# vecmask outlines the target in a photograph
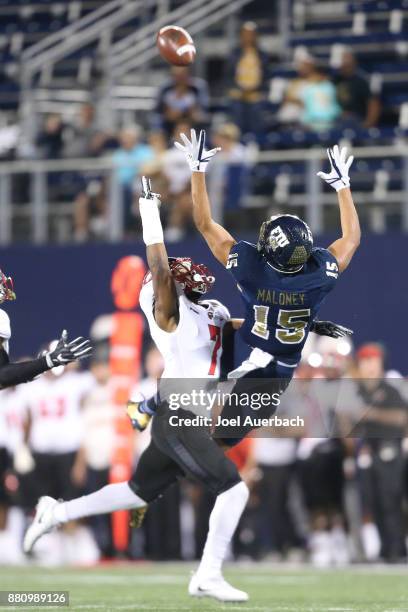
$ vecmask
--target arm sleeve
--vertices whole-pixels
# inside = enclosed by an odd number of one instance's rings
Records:
[[[29,382],[38,375],[50,369],[44,357],[29,361],[17,363],[9,363],[8,355],[4,349],[0,349],[0,388],[4,388],[17,385],[21,383]]]

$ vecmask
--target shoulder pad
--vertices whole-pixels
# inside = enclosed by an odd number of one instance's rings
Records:
[[[207,300],[200,300],[199,303],[201,305],[207,305],[211,307],[223,318],[227,320],[231,319],[231,316],[229,311],[228,308],[219,301],[214,299],[211,299]]]

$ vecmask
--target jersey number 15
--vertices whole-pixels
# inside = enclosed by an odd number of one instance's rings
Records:
[[[275,336],[282,344],[296,344],[300,343],[304,340],[310,316],[310,309],[288,310],[280,309],[278,313],[277,322],[281,329],[275,329]],[[257,305],[253,305],[254,311],[255,321],[251,331],[256,335],[266,340],[269,338],[270,332],[268,328],[268,322],[269,306]]]

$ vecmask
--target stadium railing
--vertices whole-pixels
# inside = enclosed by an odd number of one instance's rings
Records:
[[[0,245],[7,245],[16,238],[13,228],[17,218],[28,219],[27,239],[39,245],[50,240],[50,218],[72,222],[72,199],[53,199],[50,195],[50,176],[72,184],[74,176],[83,176],[83,181],[90,180],[95,175],[107,181],[107,226],[106,239],[110,241],[122,240],[124,232],[124,206],[121,189],[117,179],[116,166],[111,158],[97,159],[37,160],[22,160],[0,164]],[[315,174],[326,165],[326,151],[322,148],[279,151],[258,151],[253,153],[251,163],[253,172],[263,168],[268,182],[267,188],[262,195],[258,195],[251,189],[244,202],[245,207],[256,207],[268,210],[272,207],[301,208],[308,223],[316,233],[326,230],[324,209],[337,204],[336,195],[331,189],[327,189]],[[373,231],[384,231],[387,227],[386,216],[392,214],[397,218],[396,227],[408,233],[408,144],[402,142],[393,146],[369,147],[357,147],[352,150],[356,160],[352,179],[354,196],[363,216],[367,217],[366,226]],[[13,178],[25,174],[28,185],[27,201],[13,204],[12,196]],[[393,176],[392,167],[397,168],[398,180]],[[70,240],[71,232],[65,232],[65,237],[60,239]],[[287,168],[288,173],[287,180],[282,179]]]

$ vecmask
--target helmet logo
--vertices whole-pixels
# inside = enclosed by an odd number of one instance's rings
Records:
[[[270,238],[271,246],[273,251],[280,247],[281,248],[288,245],[289,241],[286,235],[282,230],[281,226],[276,226],[270,233]]]

